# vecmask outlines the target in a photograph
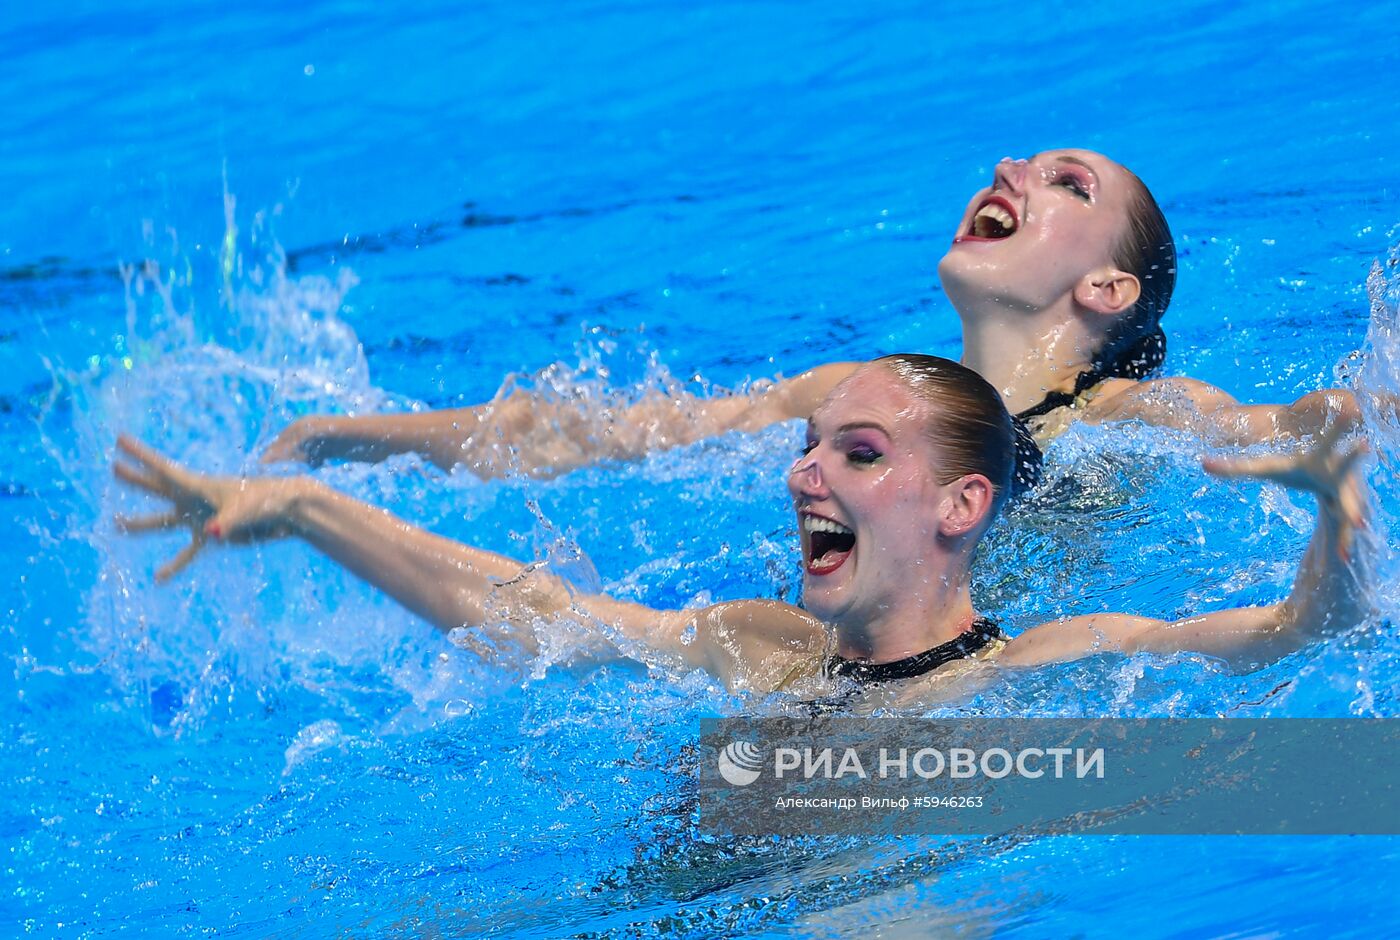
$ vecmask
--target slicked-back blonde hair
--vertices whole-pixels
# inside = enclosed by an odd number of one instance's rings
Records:
[[[874,360],[891,370],[928,409],[926,432],[937,453],[941,477],[938,483],[949,483],[970,473],[987,476],[994,489],[993,518],[1005,501],[1010,489],[1015,461],[1015,437],[1011,419],[999,394],[980,374],[956,362],[943,358],[914,353],[899,353]]]

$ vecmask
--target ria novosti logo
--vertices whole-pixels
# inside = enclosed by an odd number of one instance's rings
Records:
[[[756,745],[746,741],[734,741],[720,751],[717,761],[719,773],[724,780],[733,786],[746,786],[755,782],[759,777],[762,764],[762,753]]]
[[[1010,776],[1029,779],[1105,778],[1106,748],[1058,747],[992,748],[981,749],[970,747],[933,748],[880,748],[874,754],[854,747],[793,748],[779,747],[773,749],[772,775],[777,782],[788,778],[838,780],[849,777],[860,779],[935,779],[960,780],[980,777],[995,781]],[[747,741],[739,740],[730,743],[717,753],[717,766],[721,777],[732,786],[745,787],[757,781],[761,774],[765,749]]]

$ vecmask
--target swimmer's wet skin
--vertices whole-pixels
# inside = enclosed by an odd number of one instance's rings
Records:
[[[433,535],[309,478],[241,479],[197,475],[125,437],[114,472],[122,481],[174,503],[173,511],[120,522],[130,532],[189,527],[195,539],[163,576],[189,562],[210,540],[234,543],[298,536],[442,629],[479,625],[506,630],[528,644],[539,621],[594,622],[712,674],[736,690],[771,692],[798,675],[821,678],[832,655],[868,671],[962,643],[983,622],[971,604],[969,566],[977,544],[1004,499],[1012,463],[1011,422],[997,393],[975,373],[947,360],[906,354],[861,367],[813,414],[811,442],[788,476],[802,539],[804,609],[771,600],[733,601],[697,610],[662,611],[600,595],[577,596],[561,580],[533,566]],[[1034,627],[993,650],[997,663],[1026,666],[1106,652],[1196,650],[1250,664],[1282,655],[1321,634],[1349,629],[1369,617],[1365,554],[1350,551],[1355,530],[1364,525],[1362,484],[1357,465],[1365,444],[1344,447],[1336,430],[1305,454],[1216,462],[1214,474],[1267,479],[1318,495],[1317,525],[1287,601],[1266,607],[1221,611],[1170,622],[1118,614],[1095,614]],[[859,444],[841,437],[849,428],[861,428]],[[998,428],[990,448],[976,435]]]

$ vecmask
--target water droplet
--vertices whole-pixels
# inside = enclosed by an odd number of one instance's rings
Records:
[[[455,699],[448,702],[444,705],[444,714],[450,718],[459,718],[468,716],[474,711],[474,707],[468,701],[461,699]]]

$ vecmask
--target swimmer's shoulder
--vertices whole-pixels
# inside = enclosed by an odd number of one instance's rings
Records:
[[[1038,445],[1045,447],[1078,420],[1094,424],[1111,421],[1140,420],[1154,425],[1188,428],[1204,413],[1235,404],[1236,400],[1218,387],[1197,379],[1181,376],[1149,379],[1108,378],[1087,389],[1065,405],[1033,420],[1030,429]]]
[[[1036,445],[1043,449],[1078,421],[1096,422],[1111,419],[1118,416],[1114,413],[1125,398],[1133,395],[1143,383],[1139,380],[1120,378],[1107,378],[1074,395],[1060,394],[1061,404],[1042,412],[1043,404],[1020,414]]]
[[[824,672],[824,664],[829,654],[826,644],[820,649],[795,650],[791,649],[774,651],[756,664],[751,673],[751,688],[757,691],[785,693],[802,697],[816,697],[826,692],[827,681]]]
[[[1187,404],[1199,409],[1236,404],[1234,397],[1218,387],[1204,381],[1185,376],[1141,379],[1109,378],[1086,391],[1079,409],[1083,419],[1098,421],[1137,418],[1151,419],[1160,417],[1160,411]]]

